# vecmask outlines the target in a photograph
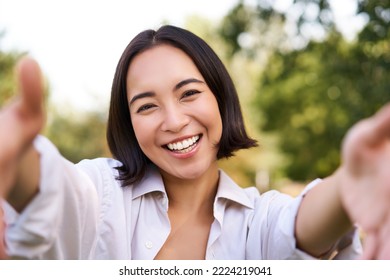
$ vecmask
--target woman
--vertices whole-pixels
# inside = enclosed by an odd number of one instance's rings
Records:
[[[8,202],[4,204],[7,224],[6,241],[8,254],[12,257],[50,259],[287,259],[292,258],[305,259],[326,257],[338,253],[338,258],[357,258],[360,253],[359,237],[352,223],[359,222],[367,229],[369,244],[366,258],[387,258],[388,252],[379,250],[377,244],[386,245],[386,240],[380,232],[387,230],[386,197],[381,194],[388,193],[390,188],[380,172],[382,167],[389,164],[388,136],[381,131],[389,125],[390,111],[387,107],[381,113],[353,129],[346,140],[343,155],[344,164],[332,177],[312,182],[299,197],[294,198],[272,191],[261,195],[253,188],[240,189],[217,165],[217,159],[231,156],[235,151],[255,146],[256,142],[247,136],[234,86],[223,64],[204,41],[188,31],[172,26],[164,26],[156,31],[148,30],[140,33],[130,43],[120,59],[113,82],[107,134],[108,143],[115,159],[86,160],[76,165],[67,162],[46,139],[36,136],[43,124],[42,88],[36,63],[28,59],[22,62],[20,70],[22,99],[3,110],[0,131],[6,137],[0,148],[0,162],[12,163],[12,170],[1,169],[1,175],[10,177],[2,186]],[[376,180],[374,191],[366,189]],[[382,199],[379,204],[373,199]]]

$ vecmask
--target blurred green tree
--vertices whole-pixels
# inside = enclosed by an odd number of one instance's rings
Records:
[[[16,89],[16,84],[14,74],[14,69],[17,62],[20,57],[21,57],[22,53],[14,52],[6,52],[2,50],[1,43],[2,38],[5,36],[5,32],[0,32],[0,107],[15,93]]]
[[[339,165],[341,141],[346,132],[355,122],[372,114],[390,100],[390,5],[389,1],[373,0],[358,0],[357,14],[362,15],[367,19],[367,23],[354,41],[346,41],[337,30],[329,1],[323,0],[294,0],[290,8],[282,11],[272,5],[273,1],[259,0],[256,6],[244,5],[241,0],[225,19],[220,32],[222,37],[229,44],[234,55],[245,53],[250,57],[257,56],[263,45],[268,44],[268,60],[257,80],[257,92],[253,103],[261,119],[261,130],[278,134],[280,148],[289,160],[281,173],[295,180],[305,180],[310,178],[328,176]],[[306,33],[308,24],[315,25],[319,33],[324,34],[321,40],[311,37]],[[276,25],[281,32],[269,37],[269,29]],[[295,14],[295,22],[287,21],[292,10]],[[252,44],[243,43],[242,37],[250,37]],[[296,32],[291,33],[285,32],[286,24]],[[249,18],[237,20],[239,13]],[[237,22],[237,28],[229,28]],[[308,10],[316,11],[309,16]],[[264,30],[261,34],[253,30]]]
[[[59,112],[59,110],[52,107],[47,126],[44,133],[56,146],[62,155],[63,155],[69,160],[76,163],[83,159],[88,159],[110,155],[106,141],[105,135],[106,129],[106,114],[104,113],[95,111],[84,113],[76,111],[72,111],[67,113]]]

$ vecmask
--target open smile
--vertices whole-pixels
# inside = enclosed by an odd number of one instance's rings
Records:
[[[196,146],[198,142],[201,137],[201,135],[196,135],[180,141],[169,143],[164,147],[173,152],[180,153],[185,154],[183,153],[187,153],[193,150]]]

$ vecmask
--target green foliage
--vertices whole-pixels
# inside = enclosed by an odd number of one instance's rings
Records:
[[[388,39],[390,36],[389,21],[390,23],[390,4],[388,0],[360,0],[358,7],[358,13],[365,14],[368,18],[368,22],[363,31],[359,35],[359,41],[366,41],[375,42]]]
[[[55,112],[51,114],[51,120],[49,120],[47,128],[44,133],[56,146],[64,157],[73,162],[76,163],[83,159],[88,159],[110,155],[105,141],[106,121],[105,114],[98,112],[89,112],[87,113],[75,112],[64,115]]]
[[[333,38],[321,43],[311,43],[307,49],[286,54],[277,53],[270,59],[269,66],[262,79],[256,104],[263,111],[265,118],[263,129],[277,131],[281,134],[281,148],[290,157],[291,163],[288,167],[287,173],[289,177],[298,180],[319,176],[328,176],[339,164],[341,142],[347,130],[357,121],[372,114],[390,98],[390,69],[384,70],[382,63],[377,63],[352,46],[346,46],[341,38]]]
[[[231,47],[230,54],[233,54],[239,51],[241,47],[238,39],[240,34],[247,31],[251,23],[250,22],[253,17],[251,14],[251,9],[247,8],[241,0],[224,19],[220,27],[219,33],[224,40],[230,44],[227,44]]]
[[[303,25],[310,23],[318,23],[327,34],[321,42],[308,41],[305,48],[286,48],[275,42],[272,54],[262,72],[257,79],[257,93],[253,103],[254,107],[262,117],[260,129],[278,136],[280,149],[288,159],[288,164],[280,167],[279,172],[295,180],[305,180],[315,177],[329,176],[340,163],[340,148],[342,139],[349,128],[359,120],[373,114],[390,99],[390,9],[388,1],[359,1],[358,12],[366,15],[368,22],[357,38],[355,42],[346,42],[340,34],[336,31],[328,1],[324,0],[295,0],[292,4],[292,8],[301,7],[296,23],[296,37],[305,37]],[[284,12],[274,10],[272,5],[265,5],[273,1],[257,1],[258,5],[251,8],[257,12],[251,14],[256,17],[266,14],[271,27],[272,18],[287,19],[279,15]],[[266,33],[258,34],[253,33],[253,26],[259,25],[257,18],[253,18],[252,25],[230,37],[222,36],[226,43],[235,45],[246,31],[264,40]],[[318,12],[315,18],[308,19],[305,12],[311,4],[317,7]],[[295,37],[285,34],[285,40],[294,41]],[[244,47],[235,53],[248,52]],[[249,6],[243,7],[240,1],[240,9],[249,9]],[[236,18],[230,15],[224,19]],[[258,49],[251,52],[258,54]],[[232,13],[237,11],[233,8]]]
[[[14,76],[14,69],[17,61],[21,56],[22,54],[14,52],[3,52],[0,48],[0,107],[8,100],[10,99],[16,90],[16,84]],[[4,36],[0,33],[0,40]]]

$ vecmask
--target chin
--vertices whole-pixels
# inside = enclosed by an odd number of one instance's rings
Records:
[[[210,167],[206,168],[202,168],[198,169],[191,168],[190,170],[181,170],[176,172],[177,176],[175,177],[185,180],[195,180],[203,177],[204,176],[210,176],[211,173],[213,169]],[[219,172],[217,170],[217,168],[215,172]]]

